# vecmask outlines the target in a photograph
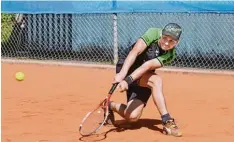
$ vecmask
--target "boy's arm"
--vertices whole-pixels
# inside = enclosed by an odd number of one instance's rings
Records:
[[[126,76],[129,69],[132,65],[136,59],[136,57],[144,51],[147,47],[148,46],[155,40],[160,38],[161,34],[161,29],[155,28],[149,28],[137,41],[135,45],[128,55],[125,61],[121,71],[120,72],[121,76],[125,77]]]
[[[138,39],[132,50],[130,51],[126,59],[120,72],[120,74],[124,77],[126,76],[129,69],[135,61],[137,56],[143,52],[147,47],[147,46],[143,39],[139,38],[141,39]]]
[[[158,59],[156,58],[151,60],[150,60],[146,62],[141,66],[137,69],[130,75],[133,80],[133,81],[138,79],[139,78],[145,73],[150,70],[154,70],[158,68],[162,67],[162,66]]]
[[[146,62],[132,73],[130,76],[131,76],[132,80],[133,81],[139,78],[145,73],[150,70],[154,70],[163,66],[166,65],[170,64],[176,57],[176,51],[174,48],[173,50],[169,52],[166,54],[160,56],[154,59],[150,60]]]

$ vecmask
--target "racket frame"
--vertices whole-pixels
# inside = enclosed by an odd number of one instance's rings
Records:
[[[99,105],[92,111],[87,113],[83,119],[82,120],[79,127],[79,133],[83,136],[88,136],[93,134],[100,130],[104,124],[105,124],[107,119],[109,115],[109,105],[108,105],[110,101],[110,99],[112,95],[118,84],[119,83],[116,83],[112,85],[112,87],[109,92],[105,99],[99,103]],[[103,116],[104,118],[101,124],[95,129],[92,132],[85,134],[82,133],[82,128],[84,123],[89,116],[98,109],[101,107],[105,107],[103,109],[105,108],[105,117]]]

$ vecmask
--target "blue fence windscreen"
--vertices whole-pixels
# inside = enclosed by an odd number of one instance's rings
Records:
[[[30,14],[41,13],[80,13],[118,13],[141,12],[205,12],[228,13],[234,13],[234,1],[194,1],[180,1],[182,0],[174,1],[160,1],[156,0],[152,1],[127,1],[117,0],[95,1],[11,1],[6,1],[2,0],[2,13],[26,13]]]

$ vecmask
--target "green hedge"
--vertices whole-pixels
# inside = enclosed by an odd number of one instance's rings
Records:
[[[13,23],[15,19],[15,14],[6,14],[2,13],[1,16],[1,41],[2,43],[7,41],[9,38],[13,28]]]

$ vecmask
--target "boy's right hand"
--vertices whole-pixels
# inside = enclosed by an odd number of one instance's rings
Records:
[[[113,84],[114,83],[119,83],[124,79],[125,75],[121,74],[122,73],[117,73],[114,78]]]

